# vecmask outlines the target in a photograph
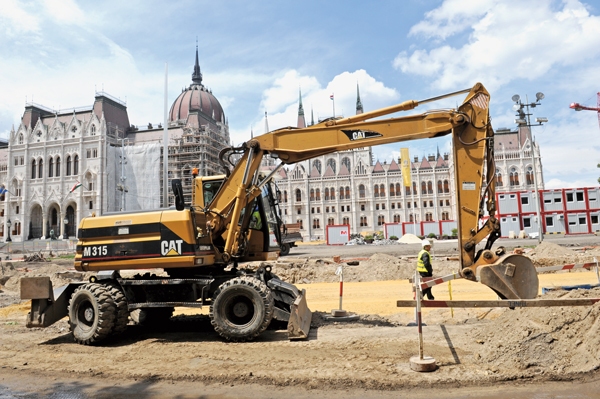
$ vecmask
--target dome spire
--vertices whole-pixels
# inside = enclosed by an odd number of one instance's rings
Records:
[[[193,84],[202,85],[202,75],[199,64],[198,55],[198,43],[196,43],[196,47],[195,64],[192,76],[192,80]]]

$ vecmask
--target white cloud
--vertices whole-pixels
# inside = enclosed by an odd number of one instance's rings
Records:
[[[431,77],[432,86],[443,89],[471,84],[475,81],[483,81],[491,88],[518,79],[534,79],[547,73],[556,66],[569,66],[574,69],[600,54],[600,18],[589,14],[583,4],[575,0],[564,1],[561,9],[553,9],[554,2],[541,0],[526,2],[516,0],[502,1],[474,2],[454,0],[448,0],[436,9],[426,14],[426,18],[412,28],[411,33],[442,41],[459,33],[468,34],[468,39],[457,46],[450,44],[435,45],[431,50],[418,49],[412,52],[400,52],[393,62],[394,67],[405,73]],[[468,2],[471,6],[459,8],[462,2]]]
[[[14,37],[20,34],[28,32],[38,32],[40,29],[40,20],[36,15],[34,8],[28,9],[22,8],[23,4],[17,0],[4,0],[2,3],[2,10],[0,13],[0,21],[4,21],[1,25],[6,36],[7,37]]]
[[[45,10],[54,21],[60,24],[84,25],[86,22],[85,14],[76,3],[74,0],[42,0]]]

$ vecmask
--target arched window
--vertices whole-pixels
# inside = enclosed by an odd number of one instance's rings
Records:
[[[413,182],[413,192],[415,195],[418,194],[417,187],[417,183],[415,182]]]
[[[53,158],[50,158],[48,168],[48,177],[53,177],[54,171],[54,162]]]
[[[19,134],[18,139],[18,144],[23,144],[23,134]]]
[[[70,154],[68,157],[67,155],[66,167],[66,171],[65,175],[68,176],[70,176],[71,175],[72,161]]]
[[[386,195],[385,190],[385,186],[384,184],[380,184],[380,197],[385,197]]]
[[[400,215],[396,214],[395,215],[394,213],[393,218],[394,223],[400,223],[401,221]]]
[[[379,185],[375,184],[373,188],[374,192],[373,190],[373,196],[375,197],[379,197]]]
[[[32,160],[31,167],[31,179],[35,179],[36,177],[37,168],[37,164],[36,160]]]
[[[496,172],[496,186],[500,187],[503,186],[503,180],[502,175],[498,169]]]
[[[330,166],[332,170],[335,174],[337,172],[336,168],[337,168],[336,162],[333,158],[329,158],[327,161],[327,165],[329,168]]]
[[[321,174],[322,166],[321,162],[318,160],[314,160],[313,163],[313,168],[316,168],[319,174]]]
[[[360,184],[359,187],[359,198],[364,198],[366,197],[365,186],[362,184]]]
[[[396,183],[395,188],[396,186],[396,196],[401,197],[401,187],[400,183]]]
[[[315,199],[315,192],[313,188],[311,188],[310,191],[310,197],[309,195],[310,201],[314,201]]]
[[[335,200],[336,198],[335,188],[333,187],[331,187],[330,190],[331,200]]]
[[[442,212],[442,220],[449,220],[449,213],[447,212]]]
[[[320,228],[320,219],[316,218],[314,219],[313,220],[313,228]]]
[[[432,183],[431,181],[428,181],[427,186],[427,190],[428,194],[433,194],[433,190]]]
[[[448,193],[450,192],[449,188],[449,184],[448,180],[444,180],[444,193]]]
[[[378,218],[378,226],[381,226],[385,224],[385,219],[384,215],[379,215]]]
[[[351,199],[350,191],[350,187],[348,185],[345,189],[345,199]]]
[[[428,221],[433,221],[432,213],[426,213],[425,216],[425,220]]]
[[[344,157],[341,162],[342,165],[346,166],[347,170],[349,171],[351,170],[351,166],[350,159],[348,157]]]
[[[360,226],[363,227],[368,226],[367,219],[367,217],[365,216],[361,216],[360,219]]]
[[[349,222],[349,217],[343,217],[342,222],[342,224],[347,225],[351,224]]]
[[[301,202],[302,200],[301,191],[300,189],[296,189],[295,193],[296,195],[296,202]]]
[[[421,185],[421,194],[423,195],[427,194],[427,186],[426,182],[422,182]]]
[[[440,179],[437,183],[437,187],[438,193],[443,193],[443,187],[442,182]]]
[[[345,188],[341,187],[339,189],[339,197],[340,199],[344,199],[344,189]]]
[[[324,200],[326,200],[326,201],[330,199],[329,196],[329,188],[325,188],[324,191]]]
[[[530,165],[527,169],[526,174],[526,184],[529,185],[533,185],[534,183],[534,177],[533,173],[532,168]]]
[[[303,230],[303,220],[301,219],[297,219],[297,223],[299,224],[301,230],[302,228]]]
[[[389,193],[390,197],[395,197],[395,187],[393,183],[390,183],[389,189],[390,195]]]
[[[61,161],[60,157],[57,157],[56,162],[56,170],[55,168],[56,174],[55,172],[56,177],[60,177],[60,171]]]
[[[43,178],[43,161],[44,160],[40,159],[38,165],[38,178]]]
[[[78,155],[76,155],[74,156],[73,167],[73,173],[74,175],[78,175],[79,171],[79,159]]]
[[[409,217],[409,222],[412,222],[410,223],[414,222],[414,219],[413,214],[410,214]]]
[[[91,135],[94,136],[96,133],[96,128],[95,124],[92,124],[90,130]]]
[[[316,200],[319,201],[321,200],[321,195],[320,190],[318,187],[316,190]]]
[[[287,190],[285,190],[283,191],[284,203],[287,203],[288,201],[288,195]]]
[[[334,218],[328,218],[328,225],[331,226],[335,224],[334,222]]]
[[[405,186],[405,191],[406,195],[411,195],[411,190],[410,186]]]

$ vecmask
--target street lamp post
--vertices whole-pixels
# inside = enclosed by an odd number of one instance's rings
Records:
[[[63,221],[64,222],[63,235],[63,239],[68,239],[67,224],[68,226],[69,221],[67,217],[65,217]]]
[[[512,110],[516,111],[516,116],[518,117],[515,121],[519,128],[523,127],[527,127],[531,149],[531,155],[533,172],[534,194],[538,224],[538,242],[541,243],[543,239],[543,235],[542,222],[540,208],[540,202],[538,186],[537,167],[535,156],[535,146],[533,140],[531,129],[532,126],[539,126],[548,121],[548,119],[544,117],[540,117],[536,118],[537,124],[532,125],[530,117],[531,117],[530,108],[534,108],[539,105],[541,105],[540,101],[545,97],[543,93],[539,92],[536,95],[536,101],[531,103],[528,102],[527,95],[525,104],[522,102],[519,95],[515,94],[512,99],[515,103]]]
[[[8,234],[6,240],[6,242],[11,242],[12,240],[10,236],[10,228],[12,224],[9,218],[6,223],[8,230]]]

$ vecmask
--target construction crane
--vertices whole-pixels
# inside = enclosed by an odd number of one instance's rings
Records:
[[[569,107],[577,111],[587,110],[596,111],[598,112],[599,124],[600,122],[600,92],[598,92],[597,95],[597,107],[595,107],[585,106],[578,103],[571,103]]]

